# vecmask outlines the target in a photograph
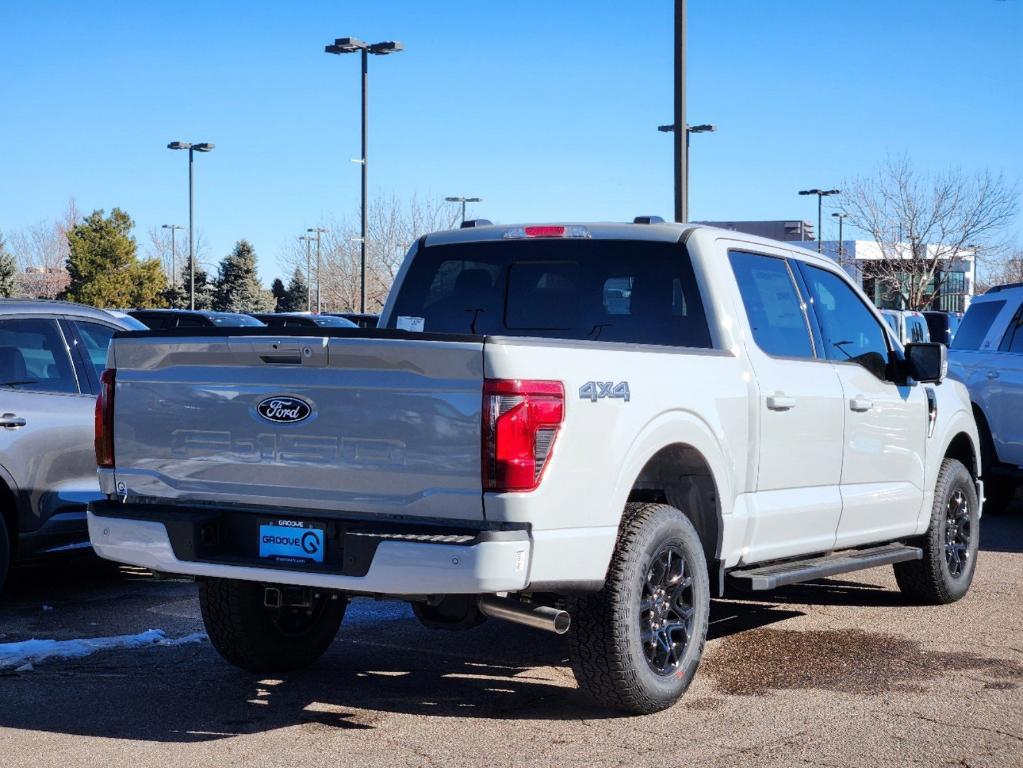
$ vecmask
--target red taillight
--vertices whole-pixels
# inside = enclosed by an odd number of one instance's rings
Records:
[[[483,485],[485,491],[531,491],[538,487],[564,416],[564,387],[561,382],[521,380],[485,380],[484,385],[483,430]]]
[[[115,379],[115,371],[111,369],[103,370],[100,381],[100,390],[96,401],[95,412],[95,449],[97,465],[102,468],[114,468],[114,435],[113,430]]]
[[[589,238],[590,234],[588,228],[578,225],[529,225],[522,227],[516,227],[506,230],[502,237],[506,239],[547,238],[567,238],[571,239],[582,238]]]

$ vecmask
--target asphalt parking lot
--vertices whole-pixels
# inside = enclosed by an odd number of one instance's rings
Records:
[[[984,520],[978,574],[968,598],[949,608],[904,605],[888,568],[784,589],[758,599],[715,600],[705,659],[688,695],[673,709],[650,717],[623,717],[595,709],[578,694],[561,638],[495,621],[469,633],[434,632],[421,627],[403,604],[355,602],[331,651],[312,669],[278,679],[265,679],[229,668],[204,640],[103,651],[79,659],[53,659],[0,670],[0,763],[4,766],[164,766],[639,765],[1023,766],[1023,513],[1017,512]],[[0,645],[35,639],[69,640],[131,634],[159,628],[170,642],[202,631],[194,584],[89,560],[22,569],[0,602]]]

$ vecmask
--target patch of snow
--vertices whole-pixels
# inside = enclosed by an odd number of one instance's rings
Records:
[[[99,651],[131,649],[156,646],[173,646],[206,641],[207,637],[204,633],[198,632],[176,638],[170,638],[161,629],[151,629],[139,634],[68,640],[39,640],[35,639],[11,643],[0,643],[0,670],[28,666],[30,671],[32,664],[54,658],[67,659],[83,658]]]

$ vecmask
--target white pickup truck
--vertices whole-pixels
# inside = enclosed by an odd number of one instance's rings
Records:
[[[489,615],[568,634],[573,669],[582,687],[604,705],[648,713],[674,704],[693,679],[704,644],[711,598],[731,582],[756,590],[892,563],[900,587],[913,602],[948,603],[966,594],[976,566],[981,490],[978,434],[965,388],[944,377],[945,349],[939,344],[896,345],[879,314],[833,262],[785,244],[706,227],[657,223],[474,227],[425,235],[410,250],[376,329],[223,329],[118,333],[111,346],[97,413],[97,453],[106,500],[92,505],[88,524],[95,551],[112,560],[198,577],[202,612],[212,643],[227,660],[248,670],[282,670],[310,664],[332,643],[349,600],[360,595],[407,600],[430,627],[468,628]]]

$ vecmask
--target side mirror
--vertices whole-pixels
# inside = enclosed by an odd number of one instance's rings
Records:
[[[928,343],[911,343],[906,345],[905,352],[906,373],[915,380],[922,383],[939,383],[946,377],[948,368],[947,353],[946,345],[936,342]]]

